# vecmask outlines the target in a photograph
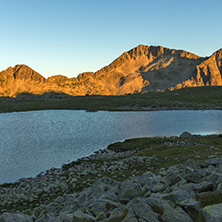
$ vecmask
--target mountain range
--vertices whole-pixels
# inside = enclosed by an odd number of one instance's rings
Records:
[[[50,92],[65,93],[71,95],[120,95],[151,91],[173,90],[188,87],[222,85],[222,48],[208,57],[200,57],[192,53],[182,50],[171,49],[160,46],[150,46],[140,45],[124,53],[110,64],[101,69],[96,72],[87,72],[79,74],[77,77],[71,78],[61,75],[57,75],[47,78],[47,79],[26,65],[17,65],[0,72],[0,96],[11,96],[15,97],[20,94],[25,92],[39,95],[45,93]]]

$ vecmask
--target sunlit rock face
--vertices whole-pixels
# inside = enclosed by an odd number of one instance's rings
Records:
[[[76,78],[68,78],[63,75],[52,76],[47,79],[36,72],[26,65],[17,65],[0,72],[0,96],[16,96],[21,93],[25,92],[39,95],[48,92],[65,93],[71,95],[122,95],[130,93],[134,93],[150,91],[160,91],[168,89],[172,90],[187,87],[215,85],[222,85],[222,49],[218,50],[209,57],[200,57],[192,53],[181,50],[177,50],[161,47],[163,46],[148,46],[140,45],[124,53],[110,64],[96,72],[87,72],[79,74]]]
[[[212,56],[204,58],[202,62],[196,66],[193,72],[189,78],[186,81],[182,82],[175,86],[176,90],[178,88],[188,87],[199,86],[211,86],[222,85],[222,81],[221,77],[222,73],[222,49],[219,50],[212,54]]]

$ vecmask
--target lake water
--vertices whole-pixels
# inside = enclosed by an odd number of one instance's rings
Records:
[[[142,112],[108,112],[104,111],[96,112],[91,112],[67,110],[48,110],[46,111],[37,111],[23,112],[0,114],[0,183],[16,181],[18,178],[35,176],[40,172],[55,167],[59,167],[63,164],[91,154],[97,150],[105,148],[111,143],[118,141],[122,141],[129,138],[167,135],[165,136],[178,135],[185,131],[198,134],[222,133],[222,111],[164,111]]]

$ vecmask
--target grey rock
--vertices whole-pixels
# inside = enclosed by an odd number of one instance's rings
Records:
[[[65,204],[65,206],[63,206],[59,212],[59,214],[65,214],[63,213],[67,214],[71,213],[77,210],[79,208],[77,206],[73,204],[69,205]]]
[[[174,195],[175,195],[178,201],[181,201],[192,198],[195,198],[195,194],[192,189],[189,190],[179,189],[171,193]]]
[[[193,137],[192,134],[186,131],[184,132],[178,137],[183,138],[192,138]]]
[[[199,202],[192,198],[190,198],[183,201],[180,201],[179,204],[180,207],[186,208],[190,207],[199,208]]]
[[[113,183],[111,186],[108,182],[108,179],[105,180],[107,181],[102,180],[98,179],[100,180],[96,180],[91,187],[91,194],[94,198],[101,199],[106,198],[114,200],[117,198],[117,195],[119,191],[119,184],[116,180],[115,183],[114,180],[110,179],[109,182]]]
[[[93,215],[96,217],[97,216],[101,214],[101,213],[105,213],[107,211],[106,204],[106,203],[98,201],[95,202],[93,201],[94,202],[90,204],[89,207],[88,211]]]
[[[39,195],[43,193],[43,189],[39,189],[41,188],[37,189],[34,191],[34,194],[38,196]]]
[[[79,180],[77,178],[73,178],[70,182],[72,184],[77,182]]]
[[[107,185],[110,189],[115,188],[115,189],[119,189],[121,183],[108,177],[103,177],[97,180]]]
[[[159,182],[161,177],[158,177],[153,173],[149,171],[145,173],[141,176],[137,176],[132,179],[134,181],[140,183],[140,184],[142,187],[146,185],[151,186],[151,185]]]
[[[216,172],[222,173],[222,164],[216,167]]]
[[[200,167],[193,159],[189,159],[186,161],[182,164],[181,163],[181,168],[184,169],[189,168],[187,169],[199,170],[200,168]]]
[[[89,189],[91,188],[87,189],[79,193],[79,196],[76,198],[75,203],[76,203],[78,207],[82,207],[86,205],[88,202],[89,198],[91,195],[91,189]]]
[[[72,220],[78,222],[76,221],[81,222],[92,222],[96,221],[96,218],[88,214],[84,213],[80,210],[77,211],[73,213],[73,216]]]
[[[47,215],[43,215],[34,222],[54,222],[55,220],[55,218],[53,214],[45,214]]]
[[[60,196],[58,196],[54,201],[54,202],[59,203],[63,202],[64,201],[64,197]]]
[[[180,175],[176,175],[175,177],[174,175],[170,181],[169,186],[173,186],[182,180],[182,177]]]
[[[143,194],[142,188],[140,184],[127,179],[127,180],[122,183],[120,189],[119,193],[118,198],[122,203],[126,203],[133,199],[133,198],[142,196]]]
[[[217,185],[217,189],[216,190],[220,192],[222,192],[222,183],[220,183]]]
[[[33,221],[32,217],[24,214],[18,213],[6,213],[8,212],[4,213],[0,216],[0,221],[3,222],[31,222]]]
[[[73,222],[74,214],[72,213],[65,213],[63,214],[62,214],[54,219],[55,222]]]
[[[157,194],[151,194],[150,197],[147,198],[147,203],[152,207],[158,206],[162,208],[167,204],[167,201],[165,201],[161,198],[165,195],[163,194],[155,193]]]
[[[144,198],[136,198],[131,201],[131,202],[127,204],[127,208],[129,209],[127,216],[121,221],[125,222],[132,221],[136,221],[140,220],[141,221],[155,222],[159,222],[158,218],[158,214],[154,212],[153,211],[151,207],[146,201]],[[137,220],[135,220],[136,218]]]
[[[213,184],[210,182],[204,181],[198,184],[195,184],[194,189],[195,191],[199,193],[202,192],[213,191]]]
[[[187,214],[195,214],[195,216],[199,218],[203,218],[202,212],[200,207],[199,202],[192,198],[179,202],[178,206],[179,205]]]
[[[169,207],[165,207],[167,208],[164,208],[164,212],[162,216],[163,221],[168,222],[176,221],[177,222],[193,222],[193,221],[189,216],[188,214],[183,211],[180,207],[173,208]]]
[[[203,209],[203,213],[205,220],[205,221],[210,222],[221,222],[222,220],[222,203],[220,204],[212,205],[204,207]]]
[[[97,180],[92,184],[91,188],[91,192],[94,194],[103,193],[109,190],[118,189],[119,189],[120,183],[112,179],[107,177],[102,177],[104,178],[101,178]]]
[[[33,213],[35,217],[39,217],[40,214],[43,209],[41,208],[43,207],[36,207],[33,211]]]
[[[148,203],[152,206],[153,209],[158,209],[159,212],[161,212],[162,221],[170,222],[175,221],[188,222],[192,222],[192,220],[181,208],[174,205],[170,205],[168,201],[161,199],[165,196],[156,194],[154,195],[152,195],[148,198],[147,199]]]
[[[90,169],[86,169],[79,175],[81,176],[94,175],[98,172]]]
[[[66,200],[66,203],[68,201],[70,203],[74,203],[78,195],[79,194],[73,193],[75,194],[67,194],[64,196]]]
[[[188,182],[184,179],[183,179],[171,187],[168,187],[173,191],[180,189],[181,189],[181,187],[185,186],[187,183]]]
[[[179,172],[178,168],[175,166],[170,166],[167,171],[168,175],[170,174],[173,175],[177,175]]]
[[[203,179],[201,175],[195,172],[191,172],[183,177],[185,178],[183,179],[186,179],[188,183],[192,182],[195,183],[199,183],[203,181]]]
[[[208,165],[214,165],[212,166],[222,165],[222,158],[220,157],[216,157],[218,158],[211,158],[206,160],[205,163]]]
[[[101,199],[97,201],[100,202],[107,204],[106,205],[106,209],[110,210],[114,208],[116,208],[120,206],[120,203],[112,201],[113,200],[105,199]]]
[[[117,220],[120,219],[118,220],[123,220],[126,216],[127,215],[126,211],[122,210],[124,209],[118,208],[116,208],[108,213],[110,214],[109,217],[108,216],[107,221]]]
[[[59,204],[58,206],[58,203],[54,202],[52,202],[46,206],[46,209],[47,213],[53,213],[57,212]]]
[[[155,184],[153,187],[152,185],[151,191],[155,193],[158,192],[162,192],[166,189],[168,185],[163,183],[159,183]]]
[[[210,174],[206,176],[206,181],[208,181],[212,183],[213,183],[214,189],[216,189],[217,185],[218,184],[222,182],[222,173],[214,172],[210,172],[212,173],[208,173]]]
[[[174,206],[176,205],[178,201],[178,197],[173,193],[169,193],[165,194],[162,194],[162,200],[166,201],[169,205]]]
[[[30,198],[26,195],[21,193],[22,194],[16,194],[16,198],[20,200],[28,201],[29,199]]]

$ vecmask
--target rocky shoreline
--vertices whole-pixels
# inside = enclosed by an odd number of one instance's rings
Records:
[[[162,168],[156,172],[153,172],[149,164],[157,159],[156,155],[148,156],[136,156],[138,149],[118,152],[108,149],[96,151],[93,155],[81,159],[69,165],[65,165],[61,168],[53,168],[44,172],[39,173],[35,178],[21,178],[16,183],[0,185],[0,221],[26,221],[47,222],[62,221],[68,222],[75,221],[122,221],[126,222],[137,221],[143,222],[148,221],[167,221],[171,222],[176,221],[186,222],[193,221],[200,221],[213,222],[222,220],[222,157],[209,158],[204,161],[195,161],[190,159],[182,164],[170,166],[169,168]],[[135,166],[147,169],[142,175],[138,175]],[[186,143],[190,146],[199,146],[199,144],[181,141],[177,145],[182,146]],[[191,134],[184,134],[180,136],[187,138]],[[124,172],[129,169],[131,174],[127,175]],[[172,144],[165,142],[170,147]],[[117,176],[114,172],[118,172]]]

